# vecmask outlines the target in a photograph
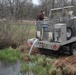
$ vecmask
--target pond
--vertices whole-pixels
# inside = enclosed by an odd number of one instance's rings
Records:
[[[33,73],[32,72],[28,73],[29,72],[25,73],[22,73],[21,70],[21,64],[22,66],[21,62],[17,61],[19,62],[13,63],[9,63],[0,61],[0,75],[33,75]]]
[[[10,63],[2,62],[0,60],[0,75],[22,75],[20,71],[21,69],[21,63],[20,62],[14,63],[8,64]]]

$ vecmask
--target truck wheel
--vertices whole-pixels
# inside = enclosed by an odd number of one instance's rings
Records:
[[[67,27],[67,40],[71,39],[71,38],[73,34],[72,29],[71,27]]]
[[[73,43],[70,50],[70,55],[76,55],[76,43]]]

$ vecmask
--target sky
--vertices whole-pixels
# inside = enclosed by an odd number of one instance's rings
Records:
[[[39,4],[39,0],[32,0],[34,4],[38,5]]]

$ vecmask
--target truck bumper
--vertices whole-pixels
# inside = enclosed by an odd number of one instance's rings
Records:
[[[34,45],[34,47],[47,49],[56,51],[59,50],[60,46],[61,48],[61,43],[57,43],[46,41],[37,41]],[[29,39],[28,42],[29,46],[32,46],[33,42],[34,42],[35,38],[31,39]]]
[[[60,49],[59,48],[61,47],[61,44],[60,43],[56,43],[45,41],[37,41],[39,42],[35,44],[34,47],[42,48],[52,50],[56,51]]]

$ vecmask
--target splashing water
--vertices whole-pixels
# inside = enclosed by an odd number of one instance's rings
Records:
[[[31,47],[29,53],[29,57],[31,54],[32,50],[34,46],[38,41],[38,39],[35,39]]]

